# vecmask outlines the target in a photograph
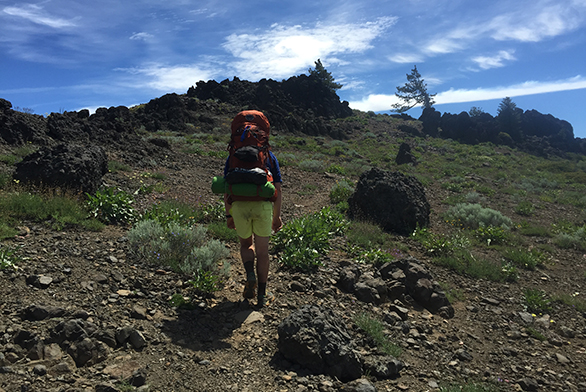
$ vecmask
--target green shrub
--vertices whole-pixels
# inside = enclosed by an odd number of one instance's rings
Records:
[[[165,226],[154,220],[146,220],[136,223],[127,235],[133,253],[138,257],[152,264],[169,267],[176,272],[180,272],[193,276],[196,281],[203,278],[209,280],[204,273],[209,272],[215,276],[222,277],[227,275],[229,267],[228,263],[223,263],[221,267],[219,263],[229,255],[228,249],[218,240],[207,240],[207,230],[202,224],[190,227],[180,225],[175,222],[171,222]]]
[[[395,357],[399,357],[403,350],[397,345],[390,341],[384,332],[384,326],[382,322],[364,313],[362,313],[355,316],[354,319],[355,324],[367,334],[374,341],[381,351],[388,355]]]
[[[367,249],[361,251],[357,253],[356,260],[358,263],[383,264],[395,260],[395,259],[403,257],[400,251],[397,249],[388,250],[384,249]]]
[[[372,168],[372,167],[369,163],[363,160],[359,159],[354,159],[348,162],[345,162],[341,165],[345,168],[346,175],[351,176],[358,176]]]
[[[197,291],[205,293],[209,293],[220,290],[221,284],[222,282],[220,276],[214,275],[211,271],[198,270],[194,274],[192,279],[187,282]]]
[[[489,246],[492,245],[501,244],[505,243],[510,233],[500,226],[481,226],[474,230],[474,236],[482,242]]]
[[[545,237],[551,237],[551,234],[547,228],[540,226],[533,226],[526,222],[522,222],[519,231],[522,235],[528,236]]]
[[[530,216],[534,213],[535,207],[531,202],[527,201],[522,201],[518,203],[518,204],[515,208],[515,212],[520,215],[526,216]]]
[[[10,247],[6,246],[0,245],[0,270],[9,269],[16,269],[16,263],[21,259],[15,254],[16,250]]]
[[[293,166],[298,162],[298,158],[295,154],[291,153],[280,153],[278,157],[279,162],[280,166]]]
[[[518,271],[516,267],[516,266],[511,263],[503,263],[501,269],[502,276],[505,281],[514,282],[518,280]]]
[[[204,272],[214,273],[218,272],[220,276],[227,276],[229,273],[229,263],[224,263],[221,269],[218,263],[229,256],[229,251],[224,244],[217,240],[213,239],[201,246],[197,247],[193,247],[191,252],[184,260],[180,267],[181,272],[190,275],[196,276]]]
[[[559,186],[558,182],[554,180],[550,180],[546,178],[532,179],[534,178],[523,178],[521,183],[517,184],[517,188],[524,190],[528,193],[540,194],[548,190],[557,189]]]
[[[441,188],[442,186],[442,188],[455,193],[461,193],[463,190],[461,184],[450,182],[442,183]]]
[[[586,245],[583,236],[579,233],[570,234],[564,233],[558,233],[553,239],[553,243],[558,247],[562,249],[578,249],[582,250],[586,249]]]
[[[20,219],[26,219],[38,222],[48,221],[54,229],[59,230],[63,229],[66,225],[82,225],[88,222],[87,212],[77,200],[69,196],[57,196],[45,197],[27,192],[14,192],[0,194],[0,218],[3,231],[8,235],[11,231],[9,228],[11,224]]]
[[[102,190],[98,190],[95,195],[86,194],[88,198],[87,205],[91,216],[107,224],[128,224],[135,220],[136,214],[132,205],[134,201],[133,197],[126,192],[122,191],[114,192],[114,187],[109,187]]]
[[[457,252],[464,250],[470,247],[470,240],[465,236],[457,234],[457,235],[448,236],[440,235],[433,233],[426,228],[417,228],[411,236],[423,246],[427,254],[433,257],[450,256]]]
[[[498,211],[488,208],[484,208],[479,204],[474,204],[462,203],[454,206],[449,209],[446,214],[447,220],[463,228],[476,229],[481,226],[487,226],[502,227],[508,230],[513,224],[510,218],[503,215]]]
[[[526,330],[527,333],[534,338],[538,340],[543,342],[547,340],[547,338],[541,333],[534,328],[532,327],[527,327]]]
[[[195,308],[195,304],[192,303],[189,299],[190,298],[185,298],[182,294],[178,293],[174,293],[169,300],[169,304],[174,307],[182,309],[186,309],[190,310]]]
[[[577,311],[582,313],[586,312],[586,301],[577,298],[578,292],[573,294],[566,294],[554,295],[552,299],[554,301],[559,302],[571,307]]]
[[[170,267],[176,271],[180,271],[179,267],[190,254],[193,248],[203,246],[206,240],[207,229],[203,226],[199,225],[192,227],[183,226],[175,222],[171,222],[165,225],[153,220],[144,220],[135,224],[127,234],[129,242],[136,254],[150,263]]]
[[[279,260],[285,266],[301,270],[309,270],[323,264],[320,259],[330,248],[329,241],[330,237],[342,235],[345,231],[348,225],[347,221],[343,215],[337,212],[331,211],[330,208],[324,208],[319,212],[302,216],[293,220],[284,226],[274,237],[273,245],[276,252],[283,252]]]
[[[217,202],[213,203],[201,203],[196,210],[197,212],[196,217],[196,221],[199,222],[211,223],[212,222],[225,222],[225,206],[223,202]]]
[[[504,274],[502,266],[484,259],[478,259],[472,255],[469,251],[462,249],[451,253],[438,255],[440,256],[433,258],[433,262],[450,269],[461,275],[467,275],[474,278],[485,279],[497,282],[505,281],[509,275]]]
[[[1,154],[0,157],[0,162],[2,162],[10,166],[14,166],[14,165],[22,160],[22,158],[16,155],[12,154]]]
[[[349,205],[348,201],[344,201],[339,203],[335,206],[335,210],[340,213],[346,215],[349,209]]]
[[[391,240],[391,235],[387,233],[379,226],[373,223],[362,221],[352,221],[349,226],[346,235],[348,244],[354,247],[358,247],[365,249],[389,248],[393,246]]]
[[[515,249],[508,249],[504,252],[503,256],[505,260],[510,262],[516,266],[529,270],[534,270],[538,267],[542,265],[545,257],[544,254],[536,249],[532,249],[531,251]]]
[[[11,238],[17,235],[17,230],[5,222],[0,222],[0,240],[6,239],[7,238]]]
[[[472,191],[474,192],[469,192],[465,195],[464,200],[465,198],[466,203],[476,204],[480,204],[480,202],[484,201],[484,198],[480,193],[476,192]]]
[[[332,164],[325,170],[329,173],[337,174],[342,175],[346,175],[346,171],[345,168],[340,165],[336,164]]]
[[[495,190],[487,186],[477,186],[476,188],[476,192],[491,197],[489,196],[493,196],[496,192]]]
[[[586,227],[577,227],[567,222],[563,222],[558,224],[552,225],[552,231],[556,233],[553,239],[554,244],[560,248],[565,249],[573,248],[582,250],[586,250]]]
[[[6,188],[11,181],[11,176],[8,174],[4,173],[0,173],[0,189],[2,189]]]
[[[306,160],[302,160],[298,165],[301,170],[312,172],[324,172],[325,170],[325,166],[323,162],[318,160],[310,159]]]
[[[227,227],[225,220],[221,221],[217,221],[207,224],[208,233],[214,238],[224,242],[238,242],[238,236],[235,230]]]
[[[333,204],[338,204],[342,202],[347,202],[349,197],[353,194],[354,188],[352,184],[346,180],[342,179],[342,180],[336,182],[336,184],[332,188],[329,194],[330,202]]]
[[[551,299],[548,298],[544,291],[536,289],[527,288],[524,291],[523,297],[525,309],[529,312],[534,313],[545,313],[551,311]]]
[[[141,220],[152,220],[156,221],[162,225],[165,226],[172,222],[183,225],[191,225],[198,221],[197,217],[203,219],[202,214],[196,211],[196,209],[185,203],[175,200],[164,200],[154,204],[146,211],[141,215]]]

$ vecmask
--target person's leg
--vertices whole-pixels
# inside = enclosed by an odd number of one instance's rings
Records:
[[[267,283],[269,272],[269,237],[254,236],[257,261],[258,288],[257,302],[257,306],[262,307],[273,301],[274,295],[267,291]]]
[[[247,280],[255,280],[250,278],[251,273],[254,274],[255,249],[253,241],[253,237],[251,236],[245,239],[243,238],[239,238],[240,242],[240,253],[241,257],[245,270],[247,274]]]
[[[269,237],[261,237],[254,235],[254,241],[256,253],[256,259],[257,263],[256,268],[258,280],[259,284],[266,283],[268,279],[269,269]]]
[[[253,240],[252,221],[252,216],[250,210],[250,203],[237,201],[232,204],[230,212],[233,218],[235,228],[239,237],[240,245],[240,253],[242,262],[246,272],[246,280],[243,295],[245,299],[253,299],[256,293],[257,281],[255,274],[255,248]]]
[[[253,236],[245,239],[240,237],[240,252],[242,260],[246,273],[246,281],[243,293],[244,298],[249,299],[254,298],[257,285],[257,281],[254,270],[255,252],[255,246],[253,242]]]

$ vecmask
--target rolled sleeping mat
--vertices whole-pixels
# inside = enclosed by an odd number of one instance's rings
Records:
[[[237,196],[247,196],[251,197],[258,196],[265,198],[271,198],[275,193],[275,187],[270,181],[262,185],[258,185],[247,183],[243,183],[230,185],[226,182],[224,177],[214,177],[212,183],[212,192],[218,194],[223,194],[228,193]]]

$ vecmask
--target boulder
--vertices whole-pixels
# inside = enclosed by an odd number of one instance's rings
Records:
[[[392,287],[398,286],[417,303],[433,313],[439,314],[445,318],[452,318],[454,315],[454,310],[445,294],[426,268],[416,259],[412,257],[407,257],[383,264],[379,270],[383,279],[387,281]],[[390,299],[397,298],[389,294]],[[399,276],[401,280],[394,280]]]
[[[430,206],[427,200],[423,186],[415,177],[407,176],[399,172],[389,172],[376,168],[374,168],[362,174],[357,184],[355,191],[348,200],[349,206],[349,217],[353,219],[370,221],[381,226],[384,230],[404,235],[409,235],[418,227],[424,227],[429,226]]]
[[[283,356],[290,361],[298,364],[315,373],[326,374],[344,381],[350,381],[362,377],[362,367],[360,358],[354,350],[354,345],[343,319],[331,310],[312,305],[307,305],[289,315],[278,327],[278,347]]]
[[[0,98],[0,138],[10,145],[22,145],[28,142],[44,145],[48,144],[49,139],[46,135],[46,126],[44,118],[42,116],[16,111],[12,109],[12,103],[4,99]]]
[[[396,157],[395,162],[399,165],[412,163],[410,164],[416,164],[417,162],[415,157],[411,151],[411,148],[409,144],[405,143],[401,143],[398,153]]]
[[[47,147],[27,156],[17,164],[13,178],[23,183],[70,190],[93,194],[97,191],[102,182],[102,178],[108,171],[108,162],[104,148],[94,145],[60,144],[54,147]]]

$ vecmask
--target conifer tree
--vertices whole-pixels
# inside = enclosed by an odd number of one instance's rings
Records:
[[[517,107],[510,97],[505,97],[500,103],[497,110],[497,116],[496,118],[500,128],[501,132],[507,133],[514,141],[518,142],[522,140],[521,123],[521,118],[522,110]]]
[[[399,98],[400,102],[393,104],[393,111],[400,113],[406,112],[417,105],[422,105],[423,109],[432,107],[435,102],[433,98],[437,94],[429,94],[427,91],[427,85],[421,77],[415,65],[410,74],[407,74],[407,78],[408,82],[403,86],[398,86],[395,96]]]
[[[309,68],[308,71],[310,76],[316,76],[320,80],[333,92],[334,92],[342,87],[342,84],[336,83],[330,72],[328,72],[322,64],[319,58],[315,63],[315,69]]]

